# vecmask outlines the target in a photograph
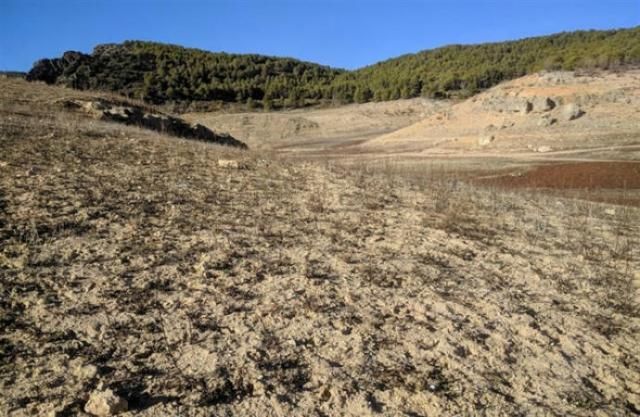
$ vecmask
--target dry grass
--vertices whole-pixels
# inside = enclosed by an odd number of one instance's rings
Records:
[[[473,187],[452,178],[439,179],[425,166],[361,165],[294,161],[154,135],[139,130],[70,118],[33,102],[21,104],[5,96],[0,124],[0,320],[0,415],[79,415],[90,392],[101,384],[128,399],[132,415],[298,415],[302,416],[429,415],[629,415],[640,410],[640,380],[638,291],[640,212],[632,207],[606,212],[612,206]],[[245,169],[222,168],[216,162],[220,159],[242,160]]]

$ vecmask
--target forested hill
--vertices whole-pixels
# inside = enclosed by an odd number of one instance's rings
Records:
[[[245,103],[250,107],[295,107],[327,101],[342,103],[391,100],[421,96],[434,97],[468,96],[503,81],[546,69],[568,70],[617,67],[640,64],[640,27],[611,31],[580,31],[506,42],[464,46],[454,45],[403,56],[350,72],[287,58],[209,52],[158,43],[135,41],[97,46],[90,55],[69,51],[60,58],[39,60],[26,77],[30,80],[40,80],[81,89],[95,89],[112,91],[158,104],[163,103],[220,102]]]
[[[607,31],[580,31],[506,42],[464,46],[454,45],[403,56],[385,61],[353,72],[340,75],[332,84],[333,94],[348,101],[381,101],[420,96],[435,97],[447,97],[452,95],[466,97],[505,81],[543,70],[609,69],[623,66],[640,64],[640,27],[630,29]]]
[[[251,103],[257,101],[268,104],[273,101],[289,106],[303,105],[303,100],[321,100],[330,84],[342,71],[328,67],[287,58],[280,58],[249,54],[212,53],[201,50],[151,42],[129,41],[120,44],[98,45],[90,55],[72,51],[67,52],[60,58],[39,60],[27,75],[27,80],[40,80],[50,83],[60,84],[79,89],[92,89],[114,91],[135,98],[158,104],[167,102],[212,101]]]

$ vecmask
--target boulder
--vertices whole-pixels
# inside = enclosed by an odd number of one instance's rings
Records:
[[[509,96],[492,96],[484,99],[480,104],[486,109],[501,112],[509,112],[526,114],[532,111],[534,107],[532,102],[524,98]]]
[[[124,399],[115,394],[109,389],[104,390],[96,390],[91,393],[89,399],[84,408],[85,412],[95,416],[103,417],[116,415],[120,413],[128,411],[128,402]]]
[[[481,146],[486,146],[493,142],[495,140],[495,136],[493,135],[483,135],[485,136],[481,136],[478,140],[478,144]]]
[[[545,112],[553,110],[556,106],[556,102],[550,98],[546,97],[536,97],[533,101],[533,110],[541,112]]]
[[[552,118],[547,116],[543,116],[538,122],[538,126],[543,127],[547,127],[556,124],[558,120],[556,118]]]
[[[585,113],[578,105],[574,103],[570,103],[562,107],[561,112],[562,116],[564,120],[569,121],[575,120],[583,116]]]

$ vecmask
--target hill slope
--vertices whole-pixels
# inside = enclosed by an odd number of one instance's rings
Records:
[[[66,98],[67,90],[23,83],[19,91],[0,81],[0,250],[0,415],[12,417],[82,415],[87,399],[107,388],[128,401],[129,416],[395,416],[513,416],[568,415],[580,417],[632,415],[640,410],[640,311],[640,210],[593,206],[562,199],[499,193],[426,179],[412,184],[365,169],[270,159],[266,154],[165,137],[142,129],[83,118],[47,103]],[[219,159],[243,161],[244,170],[221,166]]]
[[[363,147],[388,151],[419,152],[424,155],[432,155],[475,152],[508,154],[513,152],[562,151],[616,146],[637,145],[640,126],[637,121],[640,113],[640,70],[631,70],[623,73],[601,72],[581,76],[570,72],[550,72],[534,74],[503,83],[471,98],[453,105],[414,124],[366,142]],[[625,151],[615,158],[638,158],[638,154]]]
[[[366,98],[380,100],[415,97],[419,95],[437,97],[456,95],[468,96],[507,80],[516,78],[542,70],[573,70],[583,68],[608,68],[640,63],[640,26],[632,29],[605,31],[580,31],[506,42],[475,45],[454,45],[403,56],[376,64],[351,73],[342,74],[331,84],[335,94],[348,101]]]
[[[120,44],[98,45],[90,55],[69,51],[60,58],[39,60],[26,77],[30,80],[40,80],[80,89],[93,89],[113,91],[156,103],[171,101],[205,101],[244,102],[255,100],[290,100],[286,104],[294,105],[304,98],[317,99],[322,98],[322,91],[341,71],[323,66],[287,58],[219,53],[214,53],[172,45],[149,42],[129,41]]]
[[[70,94],[64,89],[24,83],[19,91],[0,79],[0,392],[0,415],[9,417],[82,415],[89,398],[108,388],[128,402],[128,416],[445,416],[628,416],[640,411],[640,211],[478,189],[424,177],[422,183],[409,183],[365,169],[268,159],[268,155],[163,136],[137,128],[83,118],[47,103]],[[244,170],[220,165],[219,159],[243,161]]]
[[[76,88],[109,90],[155,103],[213,101],[246,103],[251,107],[261,104],[266,110],[273,106],[300,107],[309,103],[330,100],[341,103],[379,101],[426,96],[433,97],[468,96],[501,82],[544,69],[606,68],[640,63],[640,27],[631,29],[608,31],[581,31],[507,42],[465,46],[455,45],[403,56],[352,72],[344,71],[287,58],[216,53],[150,42],[130,41],[117,45],[100,45],[89,55],[69,51],[60,58],[40,60],[28,74],[28,79],[60,84]]]

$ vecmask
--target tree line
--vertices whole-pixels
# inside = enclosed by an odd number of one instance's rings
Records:
[[[640,64],[640,27],[630,29],[603,31],[580,31],[506,42],[471,45],[453,45],[406,55],[353,71],[347,71],[292,59],[249,54],[213,53],[195,49],[152,42],[133,41],[97,46],[91,55],[68,51],[60,58],[39,60],[27,75],[27,80],[39,80],[80,89],[90,89],[111,91],[156,104],[206,102],[241,103],[250,108],[292,108],[328,102],[343,103],[382,101],[423,96],[433,98],[467,97],[504,81],[542,70],[608,69]]]

